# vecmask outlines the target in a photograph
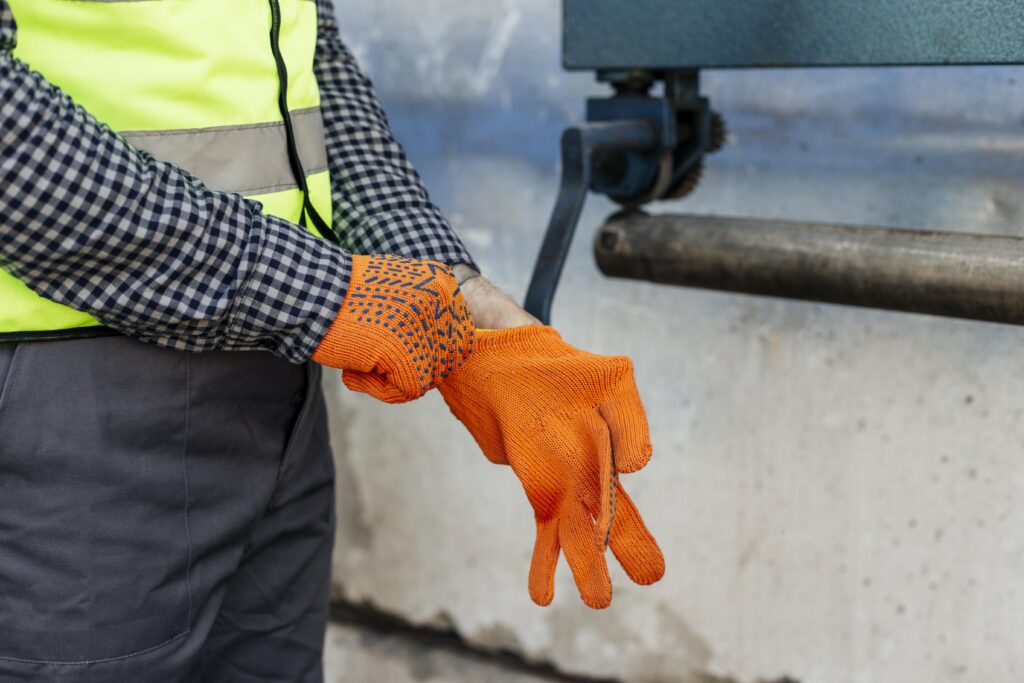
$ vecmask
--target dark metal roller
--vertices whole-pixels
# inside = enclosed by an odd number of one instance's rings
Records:
[[[1015,237],[761,220],[699,215],[649,215],[638,211],[613,215],[599,231],[595,243],[595,257],[605,275],[685,286],[1004,323],[1024,325],[1024,239]]]

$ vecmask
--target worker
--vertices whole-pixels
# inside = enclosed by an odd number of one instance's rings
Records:
[[[551,603],[557,559],[563,550],[585,604],[601,609],[612,599],[604,552],[609,546],[633,581],[653,584],[665,571],[661,552],[619,482],[619,474],[640,469],[651,455],[648,427],[628,358],[596,356],[572,347],[488,283],[425,189],[391,132],[374,90],[339,37],[330,0],[310,0],[0,0],[0,681],[320,681],[334,525],[333,468],[319,368],[341,368],[346,386],[390,403],[409,401],[437,388],[492,462],[511,465],[533,508],[538,533],[527,585],[534,602]]]

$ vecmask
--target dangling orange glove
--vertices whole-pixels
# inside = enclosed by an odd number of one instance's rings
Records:
[[[473,346],[474,324],[450,267],[438,262],[414,260],[395,256],[353,256],[350,286],[337,316],[312,356],[315,362],[344,370],[343,381],[351,389],[363,392],[389,403],[400,403],[420,397],[462,362]]]
[[[651,453],[648,425],[627,357],[601,357],[570,347],[551,327],[531,326],[499,330],[478,330],[473,355],[439,385],[441,393],[454,415],[464,423],[491,462],[510,465],[521,481],[536,515],[537,534],[529,577],[529,592],[536,604],[547,605],[553,598],[555,570],[560,548],[564,551],[584,603],[596,609],[610,605],[612,589],[604,553],[608,544],[631,579],[640,585],[658,581],[665,571],[662,553],[618,479],[618,472],[633,472],[646,465]]]

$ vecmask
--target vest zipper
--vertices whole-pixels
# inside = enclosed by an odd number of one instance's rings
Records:
[[[280,85],[279,96],[279,108],[285,126],[289,164],[297,184],[303,195],[303,209],[299,223],[305,228],[307,216],[321,236],[334,243],[340,245],[340,240],[312,205],[305,173],[298,150],[292,121],[288,107],[287,96],[288,80],[287,69],[280,48],[281,13],[279,0],[269,0],[271,15],[271,27],[270,36],[271,48],[275,61]]]

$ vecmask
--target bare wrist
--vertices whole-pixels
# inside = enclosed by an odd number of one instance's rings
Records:
[[[459,286],[463,285],[470,280],[481,277],[481,273],[467,264],[457,264],[452,267],[452,272]]]
[[[498,329],[541,324],[528,313],[516,302],[495,286],[485,277],[477,274],[465,281],[465,285],[460,287],[475,323],[479,328]]]

